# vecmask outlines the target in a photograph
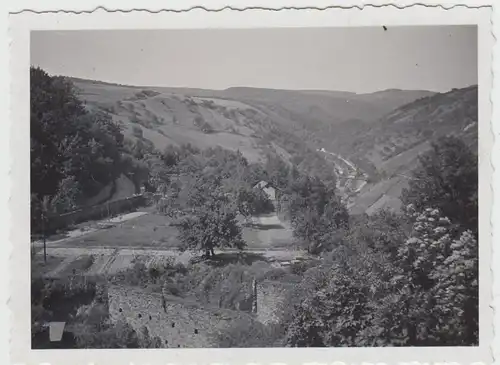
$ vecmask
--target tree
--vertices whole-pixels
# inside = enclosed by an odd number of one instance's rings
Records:
[[[381,210],[370,216],[366,215],[353,219],[347,239],[352,242],[363,242],[371,249],[389,254],[391,257],[395,257],[400,246],[408,237],[408,232],[411,228],[405,217],[388,210]]]
[[[50,76],[42,69],[31,67],[30,72],[30,106],[31,190],[36,199],[42,200],[45,195],[51,198],[58,196],[59,201],[67,201],[63,205],[75,205],[85,198],[96,194],[121,173],[121,155],[124,139],[119,126],[114,122],[109,114],[97,111],[88,111],[78,97],[78,92],[68,78]],[[33,220],[34,228],[38,225]]]
[[[241,249],[246,245],[242,237],[242,232],[236,218],[237,214],[235,209],[230,203],[226,194],[219,188],[212,192],[208,191],[209,195],[203,206],[194,208],[189,215],[181,219],[179,224],[181,241],[186,249],[193,249],[204,250],[207,258],[215,256],[214,247],[234,247]]]
[[[437,281],[433,294],[436,299],[436,303],[440,325],[437,331],[437,337],[445,343],[453,345],[469,345],[478,343],[478,250],[477,242],[470,230],[462,233],[459,239],[455,240],[450,246],[451,254],[433,271],[433,279]]]
[[[403,191],[402,198],[404,205],[413,204],[418,211],[430,207],[439,209],[443,214],[453,221],[472,231],[477,237],[478,227],[478,162],[477,157],[463,141],[455,137],[442,137],[432,144],[432,150],[420,157],[420,165],[413,173],[413,178],[409,184],[409,188]]]
[[[50,231],[50,224],[52,215],[56,212],[56,200],[46,195],[40,200],[40,211],[41,215],[40,220],[43,239],[44,261],[45,262],[47,261],[46,246],[47,233]]]
[[[176,147],[172,145],[168,145],[164,150],[162,158],[168,168],[172,168],[178,164],[181,158],[181,151]]]
[[[81,195],[81,190],[79,184],[74,176],[69,176],[62,179],[59,183],[58,189],[56,194],[51,198],[52,202],[50,203],[54,206],[50,209],[55,213],[61,214],[73,210],[77,207],[77,203]]]
[[[460,233],[455,226],[436,209],[429,208],[419,213],[409,206],[408,212],[413,222],[410,235],[400,243],[395,253],[393,244],[380,239],[378,230],[370,229],[362,234],[350,234],[321,261],[320,265],[307,270],[302,281],[297,287],[298,294],[286,301],[294,305],[284,311],[292,314],[288,321],[287,344],[293,346],[468,346],[478,344],[478,272],[477,241],[470,231]],[[400,235],[391,233],[392,239],[403,239]],[[386,217],[386,225],[391,226],[392,217]]]
[[[334,238],[339,232],[343,232],[348,226],[349,216],[347,210],[340,200],[335,194],[335,188],[331,185],[325,185],[318,177],[300,176],[297,180],[293,181],[289,187],[289,195],[287,213],[291,221],[294,231],[294,236],[306,242],[309,246],[309,252],[316,252],[329,245]]]
[[[283,188],[287,186],[288,182],[289,170],[289,166],[279,157],[275,155],[268,155],[267,158],[266,163],[264,168],[268,176],[270,182],[275,186],[279,188]]]
[[[455,227],[436,209],[429,208],[421,212],[413,212],[414,221],[412,234],[399,249],[391,282],[394,289],[390,296],[395,300],[384,302],[379,313],[386,313],[382,318],[376,318],[379,328],[383,325],[392,329],[390,337],[399,334],[399,338],[405,338],[404,345],[416,346],[455,345],[475,345],[478,340],[478,290],[477,242],[471,232],[457,233]]]
[[[335,266],[323,267],[314,276],[321,280],[313,292],[305,296],[296,309],[293,319],[288,328],[286,336],[286,343],[293,347],[317,347],[362,346],[360,336],[370,314],[367,303],[370,299],[367,281],[358,274],[353,269],[341,264],[333,264]]]
[[[266,193],[261,189],[257,189],[246,186],[239,188],[237,195],[237,201],[236,203],[240,214],[247,218],[257,215],[270,213],[274,211],[274,207],[272,203]]]
[[[52,77],[39,68],[31,67],[30,72],[30,109],[31,171],[31,184],[32,192],[39,196],[55,194],[59,182],[63,174],[64,161],[66,157],[65,150],[70,149],[79,141],[71,130],[75,120],[86,113],[77,96],[72,84],[62,77]]]

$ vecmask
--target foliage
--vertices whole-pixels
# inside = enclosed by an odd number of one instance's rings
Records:
[[[97,292],[97,283],[80,277],[72,277],[63,281],[61,280],[55,281],[44,279],[40,277],[33,277],[31,284],[31,302],[34,307],[40,305],[51,319],[54,316],[64,316],[75,315],[80,305],[87,304],[93,300]]]
[[[397,251],[402,243],[408,238],[408,232],[411,227],[411,223],[408,223],[406,217],[397,214],[388,210],[381,210],[370,216],[365,215],[350,220],[351,228],[348,233],[347,241],[352,242],[356,242],[365,244],[371,249],[388,254],[392,257],[396,256]]]
[[[157,265],[148,267],[143,261],[138,260],[134,262],[133,266],[116,274],[109,278],[110,282],[117,283],[122,285],[146,287],[151,284],[161,283],[169,277],[173,277],[178,274],[185,274],[187,269],[182,264],[175,264],[172,259]]]
[[[453,221],[470,230],[477,236],[478,228],[478,166],[477,157],[463,141],[455,137],[442,137],[432,144],[432,150],[420,157],[420,166],[413,173],[413,178],[409,184],[409,188],[403,192],[402,199],[405,205],[413,204],[419,210],[432,207],[437,208]]]
[[[203,206],[193,209],[191,214],[182,218],[179,223],[180,237],[185,249],[204,250],[207,258],[214,255],[214,248],[219,247],[234,247],[241,249],[245,246],[245,242],[243,241],[241,228],[236,218],[236,210],[229,204],[229,200],[226,194],[220,188],[210,191],[205,197],[205,202]]]
[[[103,349],[122,348],[140,348],[141,344],[139,337],[135,331],[127,322],[120,321],[116,324],[106,323],[102,323],[98,331],[97,332],[93,326],[77,326],[76,338],[77,348],[88,348],[92,349],[99,348]]]
[[[55,321],[69,321],[67,320],[79,317],[79,308],[82,306],[88,306],[94,301],[102,303],[103,294],[97,282],[76,276],[63,280],[50,280],[39,277],[33,277],[31,283],[31,311],[32,343],[34,348],[40,348],[46,346],[43,339],[40,339],[38,335],[44,332],[44,327],[48,322]]]
[[[478,316],[478,253],[477,242],[471,232],[467,231],[457,234],[447,218],[442,217],[438,210],[429,208],[421,213],[414,213],[415,220],[412,237],[406,241],[399,251],[398,269],[404,277],[398,276],[397,285],[405,284],[408,294],[415,297],[408,309],[411,318],[415,318],[414,327],[408,330],[409,341],[430,344],[460,345],[473,344],[477,342]]]
[[[270,213],[274,211],[274,207],[272,203],[266,193],[261,189],[256,189],[248,186],[244,186],[239,189],[237,196],[237,205],[239,213],[248,218],[248,217],[257,215]]]
[[[123,147],[123,136],[118,125],[114,123],[109,115],[105,113],[87,110],[80,100],[72,83],[67,78],[50,76],[42,69],[31,67],[30,72],[30,102],[31,112],[30,116],[31,160],[31,191],[35,198],[41,200],[46,196],[57,200],[57,212],[66,211],[81,203],[84,198],[94,196],[105,186],[116,178],[120,174],[121,151]],[[32,212],[38,218],[35,205]]]
[[[292,294],[287,302],[289,306],[285,311],[293,314],[284,320],[288,328],[286,340],[289,346],[425,346],[448,345],[461,346],[478,344],[478,302],[477,241],[469,231],[461,232],[436,209],[427,209],[419,213],[409,207],[408,211],[413,223],[409,237],[397,247],[396,242],[402,239],[403,235],[398,226],[394,226],[394,218],[387,214],[379,215],[366,231],[349,233],[338,247],[334,248],[319,266],[307,270],[301,283]],[[381,238],[380,227],[393,227],[388,240]],[[359,230],[355,224],[351,229]]]
[[[366,306],[367,294],[364,289],[365,285],[355,280],[344,272],[340,270],[333,270],[330,278],[331,282],[329,286],[316,292],[310,297],[305,297],[295,314],[294,320],[288,328],[287,337],[287,342],[293,346],[329,347],[334,346],[357,346],[357,334],[361,331],[364,319],[369,313]]]
[[[318,178],[313,178],[306,176],[301,176],[292,182],[288,190],[290,193],[287,204],[287,212],[293,227],[295,236],[309,244],[308,250],[311,252],[316,252],[332,245],[338,238],[348,226],[349,216],[347,210],[340,200],[335,194],[335,188],[330,185],[326,185]]]

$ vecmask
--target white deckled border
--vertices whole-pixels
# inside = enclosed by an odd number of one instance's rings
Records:
[[[492,326],[493,314],[491,308],[491,271],[497,265],[491,265],[491,243],[500,240],[499,229],[494,230],[496,240],[492,241],[490,220],[500,219],[498,203],[495,212],[491,215],[492,190],[491,185],[493,136],[490,125],[491,108],[490,97],[492,76],[491,61],[491,50],[493,43],[490,20],[491,10],[485,1],[416,1],[421,5],[411,6],[415,1],[391,1],[399,6],[379,7],[389,1],[351,1],[335,2],[343,7],[357,5],[353,9],[331,8],[322,11],[311,9],[332,6],[333,1],[280,0],[266,1],[227,1],[213,0],[204,6],[208,9],[219,9],[229,6],[240,9],[250,6],[278,9],[286,6],[305,7],[310,9],[273,11],[259,10],[208,12],[200,8],[185,12],[161,12],[155,15],[147,11],[129,12],[107,12],[101,8],[92,13],[46,13],[38,15],[32,12],[11,16],[11,114],[10,142],[11,166],[10,238],[13,248],[10,263],[11,287],[10,294],[12,362],[34,364],[44,363],[57,364],[194,364],[222,363],[231,365],[252,363],[265,364],[273,363],[296,364],[316,362],[330,364],[338,360],[345,363],[450,362],[469,364],[476,362],[491,363]],[[257,349],[230,349],[104,350],[31,350],[30,332],[29,267],[29,99],[29,29],[75,29],[228,28],[386,25],[391,26],[411,24],[429,25],[448,24],[479,24],[478,79],[479,83],[480,193],[480,346],[476,348],[403,348]],[[30,9],[38,11],[59,9],[92,10],[100,6],[110,9],[138,9],[138,1],[92,0],[70,5],[61,1],[19,1],[8,6],[11,11]],[[200,5],[200,1],[188,0],[168,2],[169,9],[181,10]],[[155,11],[164,8],[158,1],[145,0],[140,3],[140,8]],[[494,123],[495,136],[500,133],[500,126]],[[500,290],[496,279],[494,293],[496,297]],[[499,91],[491,93],[498,101]],[[494,121],[500,117],[496,107]],[[475,9],[467,8],[464,4],[479,7]],[[361,11],[360,7],[371,3]],[[443,7],[432,7],[441,3]],[[496,319],[500,318],[497,310]]]
[[[316,8],[337,7],[341,8],[358,7],[383,6],[389,5],[401,8],[415,5],[438,6],[445,8],[460,6],[474,7],[491,6],[493,0],[374,0],[345,0],[341,1],[321,0],[275,0],[271,1],[261,0],[212,0],[208,1],[192,0],[170,0],[167,4],[152,0],[144,0],[139,3],[134,0],[88,0],[84,2],[68,4],[60,0],[35,1],[31,0],[20,0],[8,5],[9,12],[18,12],[28,9],[35,12],[60,11],[83,12],[93,11],[100,7],[111,11],[118,10],[128,11],[135,9],[145,9],[152,12],[164,10],[169,11],[182,11],[199,7],[214,10],[219,10],[225,8],[244,9],[253,7],[271,9],[278,9],[294,7],[299,8]]]

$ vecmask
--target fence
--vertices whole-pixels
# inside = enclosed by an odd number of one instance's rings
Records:
[[[51,232],[71,226],[85,221],[102,219],[139,208],[146,205],[146,199],[142,194],[110,202],[89,207],[85,207],[74,211],[50,217],[47,231]]]

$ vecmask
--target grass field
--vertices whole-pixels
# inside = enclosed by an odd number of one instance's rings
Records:
[[[149,213],[126,221],[113,224],[106,228],[67,240],[62,245],[67,247],[93,248],[97,247],[108,248],[139,248],[162,249],[176,249],[181,245],[178,236],[178,229],[171,225],[172,220],[165,216],[153,212]],[[277,217],[266,218],[256,218],[256,224],[249,226],[243,226],[243,237],[249,248],[265,249],[270,248],[285,248],[290,246],[293,239],[291,228],[285,223],[280,222]]]
[[[179,246],[179,241],[177,238],[177,229],[170,225],[170,221],[167,217],[156,214],[147,214],[102,230],[68,241],[65,247],[107,247],[111,248],[118,247],[124,248],[131,247],[170,248],[174,248]]]
[[[267,249],[288,248],[292,248],[293,240],[292,229],[286,223],[282,222],[274,215],[269,219],[256,218],[254,224],[243,227],[243,237],[249,248]]]

